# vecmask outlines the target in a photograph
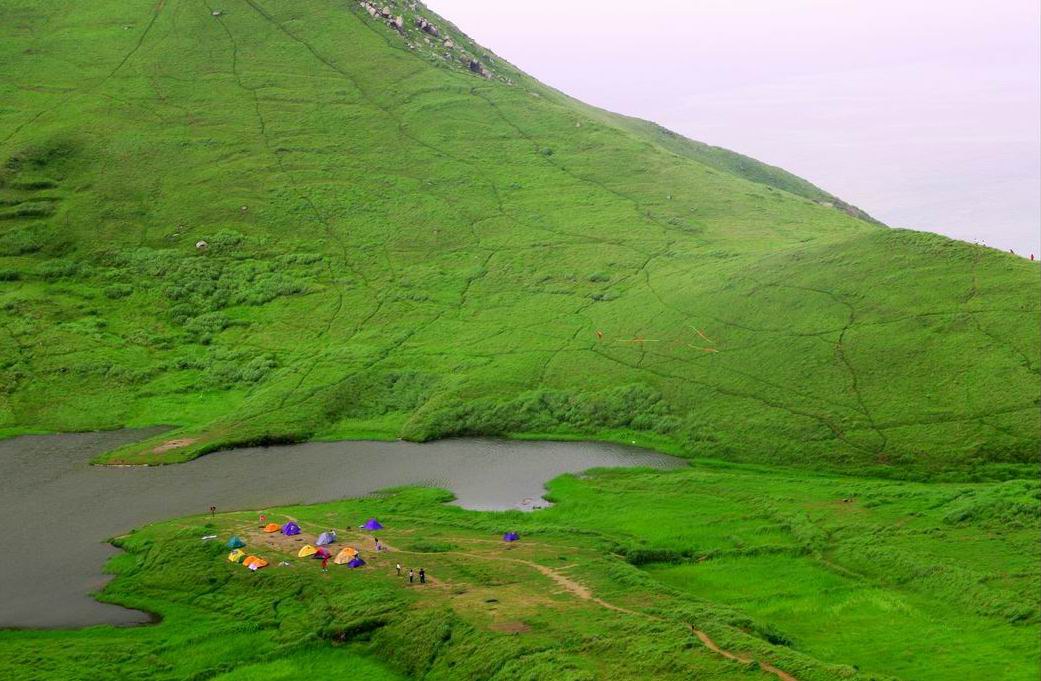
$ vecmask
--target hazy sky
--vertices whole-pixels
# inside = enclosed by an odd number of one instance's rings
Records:
[[[692,138],[730,148],[793,171],[894,226],[927,229],[1024,253],[1041,251],[1041,75],[1041,11],[1038,0],[668,0],[635,3],[611,0],[427,0],[427,4],[487,47],[544,82],[594,105],[655,121]]]

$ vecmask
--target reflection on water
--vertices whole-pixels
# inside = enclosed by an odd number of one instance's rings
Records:
[[[681,460],[632,448],[594,443],[514,442],[487,440],[451,440],[425,444],[398,442],[336,442],[244,449],[210,455],[187,464],[159,467],[98,467],[87,463],[96,454],[151,435],[157,431],[120,432],[27,436],[0,442],[0,517],[5,519],[6,543],[0,555],[0,575],[6,587],[0,591],[0,627],[72,627],[103,623],[122,625],[150,621],[147,614],[97,602],[87,595],[105,584],[100,566],[115,550],[104,541],[147,523],[184,515],[203,513],[213,504],[221,511],[300,503],[313,503],[366,494],[382,488],[410,484],[432,485],[452,490],[463,507],[485,510],[514,508],[527,509],[545,504],[541,497],[544,483],[560,474],[596,467],[675,467],[685,465]]]

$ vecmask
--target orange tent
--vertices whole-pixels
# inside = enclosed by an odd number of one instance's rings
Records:
[[[341,549],[334,559],[334,563],[342,565],[347,563],[358,555],[358,551],[352,547],[348,546]]]
[[[258,556],[249,556],[241,563],[248,568],[254,570],[268,566],[268,561]]]
[[[264,532],[268,533],[272,533],[280,531],[281,525],[274,523],[269,523],[262,528]]]

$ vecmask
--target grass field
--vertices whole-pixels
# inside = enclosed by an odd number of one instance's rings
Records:
[[[422,8],[386,1],[405,26],[399,32],[355,2],[244,0],[104,0],[59,7],[45,1],[0,2],[0,328],[0,434],[165,424],[177,426],[175,447],[158,440],[110,454],[109,462],[174,462],[238,444],[336,437],[433,438],[471,433],[624,439],[689,456],[799,465],[907,478],[1002,479],[1035,474],[1039,437],[1039,301],[1037,263],[941,237],[881,227],[854,208],[779,169],[581,104],[530,79]],[[439,38],[415,26],[419,14],[435,23]]]
[[[441,503],[451,496],[433,489],[403,489],[369,498],[313,506],[265,509],[274,520],[298,519],[305,531],[298,539],[260,533],[255,511],[171,521],[144,528],[117,541],[127,552],[111,561],[117,576],[101,598],[158,612],[165,618],[158,626],[130,629],[99,627],[73,632],[0,631],[0,670],[6,678],[268,679],[343,672],[361,678],[593,679],[624,672],[632,678],[772,679],[759,661],[803,681],[833,679],[1036,679],[1039,672],[1039,483],[926,484],[821,476],[739,466],[699,467],[674,471],[614,471],[559,478],[550,485],[556,505],[536,513],[467,511]],[[323,575],[317,560],[295,558],[297,549],[325,529],[337,528],[342,542],[359,546],[368,564],[357,571],[334,565]],[[226,560],[223,545],[199,540],[211,533],[246,536],[248,549],[273,563],[256,574]],[[372,514],[387,526],[378,536],[391,550],[377,555],[370,536],[354,528]],[[426,568],[431,583],[409,585],[393,568]],[[521,542],[506,546],[499,537],[506,529],[520,532]],[[720,649],[748,662],[731,660],[705,646],[698,632]]]

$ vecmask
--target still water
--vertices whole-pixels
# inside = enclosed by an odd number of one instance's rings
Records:
[[[6,543],[0,556],[0,627],[78,627],[96,624],[131,625],[150,621],[148,614],[94,601],[89,594],[105,585],[102,565],[116,550],[104,541],[150,522],[207,511],[212,504],[222,511],[325,501],[367,494],[382,488],[409,484],[439,486],[453,491],[459,505],[477,510],[529,509],[540,504],[545,482],[559,475],[599,467],[640,467],[671,468],[686,465],[682,460],[633,448],[596,443],[518,442],[477,439],[426,443],[346,441],[244,449],[210,455],[186,464],[158,467],[105,467],[88,465],[94,455],[159,432],[142,430],[21,437],[0,442],[0,518],[4,519]]]

